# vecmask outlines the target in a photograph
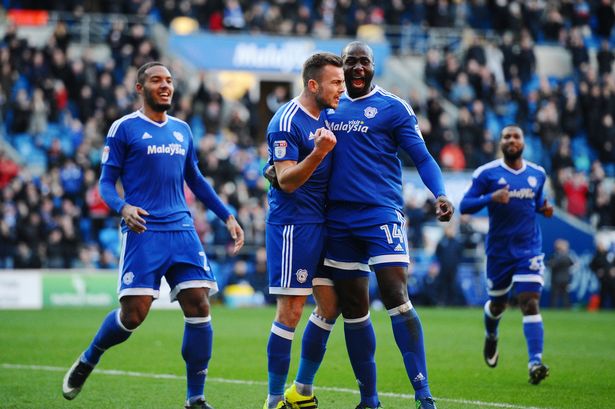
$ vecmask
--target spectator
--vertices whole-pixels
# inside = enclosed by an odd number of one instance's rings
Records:
[[[615,255],[612,250],[610,250],[604,240],[596,240],[596,251],[589,265],[599,281],[600,287],[600,307],[615,309]]]
[[[557,308],[561,307],[566,308],[570,308],[570,302],[568,290],[571,276],[571,268],[575,264],[569,253],[569,242],[563,239],[557,239],[554,243],[554,253],[548,261],[548,265],[551,270],[551,293],[550,304],[552,308]]]
[[[459,295],[459,291],[457,285],[457,271],[463,259],[463,245],[457,238],[457,227],[452,222],[444,227],[444,235],[439,242],[436,248],[435,255],[440,268],[436,280],[438,291],[438,305],[457,305],[462,304]]]

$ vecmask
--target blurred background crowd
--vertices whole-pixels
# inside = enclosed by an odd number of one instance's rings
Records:
[[[247,282],[268,299],[264,242],[267,185],[260,172],[268,156],[262,129],[270,118],[261,116],[249,94],[233,99],[224,97],[221,87],[206,71],[198,73],[198,86],[188,87],[189,69],[154,40],[154,27],[170,28],[176,16],[191,17],[202,30],[224,33],[235,32],[318,37],[355,37],[368,27],[382,27],[394,55],[405,53],[398,40],[403,27],[425,36],[435,29],[469,30],[460,47],[429,47],[424,54],[423,82],[427,91],[392,89],[414,106],[427,146],[444,170],[454,172],[475,168],[497,157],[499,131],[504,124],[519,123],[526,132],[526,156],[548,170],[553,201],[568,214],[598,230],[615,226],[615,78],[612,74],[615,14],[611,0],[515,1],[479,0],[463,2],[443,0],[275,0],[251,2],[236,0],[134,0],[121,2],[103,1],[67,1],[53,7],[34,1],[4,1],[0,56],[0,268],[117,268],[119,254],[118,217],[106,207],[99,194],[100,155],[107,131],[114,120],[140,107],[133,89],[138,66],[148,61],[163,59],[170,67],[176,82],[175,104],[170,113],[192,124],[202,172],[236,215],[246,233],[246,247],[236,259],[227,257],[229,239],[224,225],[186,190],[198,233],[210,256],[221,286]],[[470,263],[472,275],[483,268],[478,257],[484,234],[463,216],[444,230],[435,222],[431,200],[407,194],[408,238],[417,251],[415,267],[425,270],[410,280],[417,303],[462,305],[468,303],[468,291],[458,285],[461,265]],[[58,19],[44,44],[31,44],[6,14],[13,9],[42,9],[72,14],[75,20],[94,12],[110,16],[103,35],[112,57],[98,62],[90,51],[69,54],[70,46],[83,40],[74,36],[70,20]],[[535,45],[548,44],[570,53],[573,71],[564,78],[538,75]],[[615,267],[612,247],[599,244],[591,265],[604,296],[615,307]],[[558,243],[551,263],[553,306],[568,306],[568,296],[559,297],[557,283],[569,283],[575,260],[566,243]],[[281,88],[266,97],[270,113],[293,96]],[[435,226],[441,231],[429,252],[425,231]],[[405,166],[413,167],[407,156],[400,155]],[[452,116],[447,103],[457,108]],[[129,20],[113,18],[118,15],[129,16]]]

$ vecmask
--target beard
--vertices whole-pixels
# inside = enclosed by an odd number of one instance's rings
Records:
[[[524,148],[522,148],[517,151],[513,153],[510,153],[505,150],[502,151],[503,153],[504,158],[508,161],[514,161],[518,159],[522,156]]]
[[[151,91],[146,90],[143,94],[144,98],[146,104],[150,107],[156,112],[165,112],[171,108],[171,104],[169,103],[159,103],[155,101],[153,95]]]
[[[315,100],[320,110],[322,110],[328,108],[333,108],[332,104],[327,102],[322,96],[319,92],[315,96]]]

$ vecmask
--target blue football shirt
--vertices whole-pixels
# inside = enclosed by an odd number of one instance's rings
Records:
[[[184,188],[184,173],[187,161],[198,162],[194,151],[191,130],[185,122],[168,115],[166,122],[158,123],[148,118],[140,110],[120,118],[113,123],[108,133],[102,157],[102,166],[113,166],[120,169],[120,178],[123,188],[125,201],[131,205],[140,207],[148,212],[150,216],[142,216],[146,221],[146,228],[153,231],[190,230],[195,228],[185,199]],[[122,219],[122,228],[125,232],[127,228]]]
[[[334,152],[328,195],[329,201],[346,206],[365,206],[367,211],[371,207],[385,207],[403,211],[401,162],[397,155],[399,147],[407,151],[417,166],[428,162],[437,168],[437,166],[428,152],[420,132],[417,118],[409,104],[398,97],[377,86],[369,94],[352,100],[346,92],[341,98],[337,110],[326,110],[327,126],[336,134],[337,142]],[[436,174],[421,178],[436,197],[445,194],[441,174],[438,167]],[[329,220],[346,219],[347,216],[343,210],[337,211],[333,210],[328,213]]]
[[[322,113],[318,118],[313,117],[295,98],[279,108],[269,123],[267,131],[267,138],[270,163],[289,160],[300,162],[314,150],[314,135],[318,128],[325,127],[324,117]],[[268,193],[269,209],[267,221],[271,224],[287,224],[320,223],[324,222],[324,212],[327,188],[331,165],[331,153],[328,153],[308,180],[292,193],[286,193],[279,189],[271,188]]]
[[[544,204],[544,186],[546,179],[544,168],[525,160],[521,169],[515,170],[506,165],[502,159],[498,159],[481,166],[475,170],[471,186],[465,194],[460,206],[463,213],[475,213],[486,205],[488,209],[489,221],[489,230],[486,240],[486,252],[488,256],[508,258],[514,258],[531,257],[542,253],[542,236],[536,215],[538,210]],[[506,186],[509,186],[510,200],[508,204],[497,203],[490,200],[491,193]],[[465,210],[464,200],[484,198],[484,204]]]

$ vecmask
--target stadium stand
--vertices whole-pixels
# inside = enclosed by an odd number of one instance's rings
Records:
[[[527,134],[527,157],[547,168],[556,205],[599,230],[615,226],[615,83],[612,73],[615,13],[607,1],[523,2],[375,1],[229,1],[188,2],[152,0],[140,2],[94,2],[64,1],[62,6],[29,1],[5,1],[6,20],[1,24],[0,61],[0,268],[78,267],[83,266],[114,268],[117,264],[117,220],[101,200],[97,185],[101,148],[111,121],[138,108],[132,86],[137,67],[147,61],[168,58],[161,39],[172,27],[194,32],[196,27],[214,33],[260,33],[324,38],[364,36],[386,38],[397,61],[419,56],[423,70],[419,74],[424,93],[397,91],[413,105],[429,148],[445,170],[472,169],[496,157],[498,130],[507,123],[518,122]],[[190,70],[178,60],[171,63],[178,79],[176,103],[171,113],[189,122],[198,142],[201,169],[221,195],[233,208],[246,233],[246,249],[238,258],[248,263],[248,274],[256,269],[258,252],[263,247],[267,184],[259,175],[267,153],[258,130],[267,118],[260,118],[249,95],[231,100],[206,71],[200,74],[197,88],[189,86]],[[226,258],[227,230],[187,192],[199,235],[227,283],[237,261]],[[428,200],[413,204],[409,199],[406,209],[411,218],[410,241],[419,247],[416,266],[428,280],[433,250],[425,247],[425,230],[435,225]],[[541,52],[553,50],[572,62],[557,75],[545,75]],[[471,276],[477,262],[471,257],[459,274]],[[465,301],[482,296],[465,287]]]

